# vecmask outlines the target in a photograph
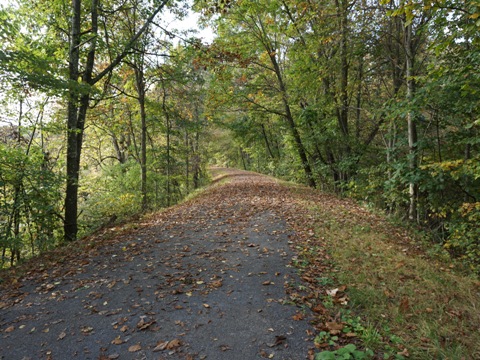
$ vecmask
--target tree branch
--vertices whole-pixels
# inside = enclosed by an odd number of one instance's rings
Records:
[[[94,85],[115,68],[128,54],[142,34],[146,31],[148,27],[152,22],[156,15],[164,8],[168,1],[169,0],[163,0],[162,2],[146,21],[145,23],[139,30],[130,40],[121,53],[118,54],[115,59],[111,62],[109,66],[102,71],[95,77],[90,81],[90,85]]]

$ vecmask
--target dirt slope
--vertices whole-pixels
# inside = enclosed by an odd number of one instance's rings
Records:
[[[294,235],[282,216],[282,203],[286,201],[285,190],[272,179],[254,174],[221,169],[224,178],[218,180],[201,196],[157,215],[127,230],[110,229],[116,235],[107,241],[93,238],[88,241],[97,244],[57,256],[62,262],[51,268],[40,257],[21,280],[1,289],[0,304],[0,359],[10,359],[248,359],[265,358],[282,359],[306,359],[308,351],[312,346],[311,331],[307,317],[298,316],[299,308],[288,304],[287,285],[299,283],[296,272],[289,264],[293,256],[290,238]]]

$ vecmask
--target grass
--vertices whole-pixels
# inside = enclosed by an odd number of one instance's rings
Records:
[[[377,358],[382,352],[382,348],[389,348],[395,343],[402,344],[398,349],[405,347],[404,355],[414,359],[480,359],[480,281],[455,271],[455,265],[429,256],[406,234],[404,229],[392,226],[378,215],[373,215],[352,202],[328,197],[322,199],[302,198],[299,202],[308,209],[314,225],[316,237],[322,241],[330,258],[330,273],[323,274],[325,278],[335,277],[337,284],[346,285],[349,299],[348,309],[361,316],[363,323],[360,339],[365,348],[376,350]],[[390,351],[390,356],[384,350],[385,358],[394,358],[395,354]],[[329,203],[329,198],[334,204]]]

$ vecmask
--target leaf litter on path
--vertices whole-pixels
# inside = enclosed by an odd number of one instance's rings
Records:
[[[287,216],[292,216],[285,208],[289,191],[271,178],[241,171],[224,170],[229,181],[220,185],[217,181],[201,195],[143,220],[135,226],[126,226],[107,236],[99,235],[84,240],[83,253],[62,254],[62,263],[52,267],[45,267],[37,273],[33,270],[14,288],[6,288],[0,299],[3,308],[0,323],[1,356],[12,358],[32,357],[37,358],[67,356],[82,358],[157,358],[153,353],[166,352],[169,359],[223,359],[227,350],[229,359],[251,359],[261,357],[280,359],[308,359],[312,351],[313,332],[308,322],[309,314],[298,316],[299,308],[289,302],[288,285],[302,281],[289,263],[294,254],[291,248],[294,234],[287,224]],[[30,328],[44,329],[47,323],[50,331],[27,334]],[[10,301],[15,290],[20,295],[17,303]],[[18,341],[28,334],[29,342]],[[69,319],[64,323],[55,323],[59,319]]]

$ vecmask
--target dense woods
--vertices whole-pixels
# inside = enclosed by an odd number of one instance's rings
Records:
[[[1,267],[84,235],[119,218],[171,205],[205,182],[207,164],[220,164],[263,172],[357,199],[422,228],[430,239],[432,249],[445,249],[477,272],[480,264],[480,183],[478,99],[480,66],[479,38],[480,10],[476,1],[438,0],[426,1],[310,0],[197,1],[192,4],[179,1],[32,0],[15,2],[0,9],[1,35],[0,65],[2,114],[0,149],[0,231]],[[162,22],[167,11],[181,18],[189,7],[202,15],[203,24],[212,28],[217,37],[209,44],[192,34],[175,32]]]

